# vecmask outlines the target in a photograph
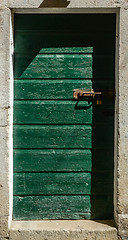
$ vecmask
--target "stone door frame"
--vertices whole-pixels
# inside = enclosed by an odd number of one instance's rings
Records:
[[[9,3],[0,3],[0,49],[1,53],[0,60],[0,77],[1,81],[0,88],[0,146],[1,144],[0,153],[0,163],[1,167],[0,180],[0,227],[1,228],[0,235],[1,239],[3,238],[9,237],[9,239],[15,239],[15,233],[19,235],[18,229],[25,234],[32,234],[29,230],[29,226],[24,221],[12,221],[13,191],[13,59],[14,48],[13,33],[14,13],[21,14],[65,13],[79,13],[77,14],[86,13],[116,13],[116,47],[115,82],[116,93],[115,114],[115,133],[114,176],[114,220],[118,229],[119,234],[124,237],[128,237],[128,172],[128,127],[128,82],[127,84],[128,71],[128,5],[127,1],[107,0],[104,1],[100,0],[93,1],[87,0],[71,0],[67,8],[38,8],[40,4],[41,0],[36,1],[30,0],[27,4],[25,0],[10,0]],[[32,223],[31,230],[35,229],[38,230],[36,221],[27,221],[28,224]],[[88,224],[92,224],[91,229],[95,229],[92,221],[85,220],[84,222],[85,230]],[[41,226],[40,230],[43,235],[43,231],[42,229],[46,221],[40,221]],[[17,235],[16,239],[24,239]],[[54,219],[51,223],[56,226]],[[113,228],[114,233],[116,233],[116,228]],[[105,222],[105,227],[109,226]],[[63,226],[62,220],[60,224]],[[28,226],[28,232],[26,227],[26,226]]]

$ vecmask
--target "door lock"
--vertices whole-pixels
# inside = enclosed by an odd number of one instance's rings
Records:
[[[74,89],[73,92],[73,96],[74,100],[83,100],[91,102],[90,101],[96,100],[97,104],[102,104],[102,99],[105,98],[114,99],[115,95],[115,90],[113,89],[109,89],[106,91],[100,92],[102,91],[96,92],[92,89],[91,90],[79,89]]]

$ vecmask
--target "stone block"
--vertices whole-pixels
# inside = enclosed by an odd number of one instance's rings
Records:
[[[0,217],[0,239],[3,240],[9,237],[9,233],[8,222],[8,217],[4,216],[2,217]]]
[[[118,228],[119,234],[122,238],[123,240],[127,240],[128,238],[128,214],[119,214],[119,219]]]
[[[9,145],[8,138],[8,131],[9,131],[8,127],[0,127],[0,169],[1,167],[0,174],[0,216],[8,216],[9,214],[9,152],[9,148],[8,143]]]
[[[0,108],[0,127],[3,127],[8,125],[9,112],[7,108]]]
[[[10,82],[9,84],[10,78],[10,40],[10,10],[8,9],[0,9],[0,106],[1,108],[8,107],[9,105],[10,86]]]
[[[29,239],[34,240],[54,240],[52,239],[59,240],[111,240],[118,240],[117,234],[117,230],[111,225],[112,223],[111,221],[105,222],[106,221],[101,222],[81,220],[76,221],[68,220],[64,220],[56,221],[58,220],[54,221],[31,221],[29,222],[25,221],[17,222],[12,222],[10,233],[10,240],[20,240],[24,239],[25,240]]]
[[[119,41],[120,48],[119,49],[119,103],[118,124],[119,122],[118,129],[118,161],[117,178],[118,176],[117,182],[118,186],[117,187],[117,194],[118,192],[117,199],[117,209],[118,213],[127,214],[128,212],[128,187],[127,189],[128,181],[127,173],[128,165],[128,159],[127,157],[128,153],[127,148],[128,150],[128,113],[127,115],[128,109],[128,83],[127,79],[128,75],[128,47],[127,43],[128,35],[128,10],[124,8],[121,8],[120,13],[120,21],[119,32],[120,36]]]

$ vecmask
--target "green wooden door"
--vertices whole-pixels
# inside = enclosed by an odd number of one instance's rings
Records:
[[[75,15],[15,15],[15,69],[14,92],[14,196],[13,219],[108,219],[113,218],[113,159],[114,125],[114,100],[110,99],[103,99],[101,105],[97,105],[95,101],[91,102],[85,101],[73,101],[73,89],[93,89],[96,91],[108,91],[114,88],[115,17],[115,14],[93,15]]]

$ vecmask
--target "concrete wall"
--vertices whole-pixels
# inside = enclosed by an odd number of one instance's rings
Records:
[[[128,239],[128,0],[73,0],[69,1],[63,0],[12,0],[0,0],[0,168],[1,166],[0,175],[0,240],[11,239],[13,240],[18,239],[43,239],[47,240],[54,239],[74,239],[86,240],[90,239],[105,240]],[[115,221],[118,232],[110,220],[106,222],[80,221],[75,221],[75,223],[71,221],[40,221],[16,222],[12,221],[12,191],[13,187],[12,174],[13,165],[12,150],[12,125],[13,119],[12,115],[13,109],[13,73],[12,69],[13,61],[13,12],[31,13],[56,12],[83,12],[87,13],[108,12],[114,12],[117,14],[116,57],[116,100],[115,123],[115,165],[114,196],[114,209]]]

